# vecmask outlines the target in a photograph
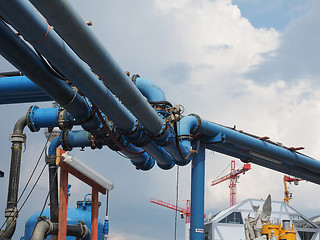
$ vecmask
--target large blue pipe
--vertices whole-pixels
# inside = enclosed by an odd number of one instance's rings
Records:
[[[204,200],[205,178],[205,145],[201,143],[198,152],[193,158],[192,162],[191,183],[191,207],[190,211],[191,215],[190,224],[190,240],[203,240],[204,228]]]
[[[69,112],[76,121],[83,122],[83,128],[88,129],[95,130],[99,129],[100,123],[96,116],[92,117],[91,114],[91,110],[86,101],[65,82],[51,74],[37,55],[15,34],[13,32],[1,19],[0,22],[0,38],[1,42],[0,47],[0,54],[3,56],[17,68],[21,70],[26,76],[5,78],[0,78],[0,83],[4,82],[6,89],[11,89],[16,88],[21,89],[21,87],[29,86],[30,91],[35,88],[27,78],[28,77],[33,80],[34,83],[47,93],[48,96],[56,101]],[[39,90],[35,91],[39,93]]]
[[[8,1],[4,0],[0,0],[0,15],[6,19],[11,25],[41,53],[66,77],[75,85],[120,128],[124,131],[130,132],[135,124],[135,118],[115,97],[103,84],[92,71],[88,68],[86,64],[80,60],[76,54],[72,50],[49,25],[46,21],[34,8],[31,3],[27,1],[17,0]]]
[[[86,131],[80,130],[78,131],[70,131],[66,133],[63,137],[56,138],[51,144],[49,148],[49,155],[52,155],[57,147],[62,143],[67,146],[68,149],[71,149],[75,147],[89,147],[93,145],[90,138],[90,133]],[[133,154],[120,150],[123,154],[130,158],[132,163],[139,169],[144,170],[150,170],[154,165],[154,159],[147,153],[142,151],[142,149],[134,146],[129,143],[124,147]],[[110,139],[106,138],[101,140],[101,145],[107,145]],[[143,153],[136,155],[134,153],[138,153],[141,152]]]
[[[131,155],[126,152],[122,153],[132,159],[132,163],[139,169],[148,170],[154,165],[154,158],[157,162],[159,167],[163,169],[170,169],[174,166],[174,162],[172,157],[162,148],[153,143],[150,143],[143,147],[149,154],[145,153],[138,156],[133,154]],[[32,106],[27,114],[27,123],[30,130],[34,132],[38,131],[42,128],[51,128],[59,126],[58,115],[59,117],[59,108],[40,108],[36,106]],[[89,138],[89,134],[85,131],[81,131],[77,132],[72,132],[72,135],[68,134],[68,141],[69,147],[81,147],[90,146],[91,143]],[[80,124],[73,120],[72,116],[67,114],[64,120],[63,118],[64,125],[69,126],[70,130],[73,125],[77,125]],[[133,145],[125,140],[124,148],[125,147],[132,152],[138,152],[142,151],[142,149]],[[113,140],[108,139],[102,139],[102,144],[106,145]]]
[[[138,119],[150,133],[156,134],[160,132],[165,122],[157,114],[150,105],[147,104],[145,99],[105,48],[95,36],[87,27],[84,20],[74,11],[67,1],[59,0],[52,1],[50,0],[30,0],[41,12],[55,28],[64,39],[77,53],[101,78],[104,83]]]
[[[21,103],[29,102],[52,101],[52,98],[35,84],[26,77],[24,76],[15,76],[13,77],[4,77],[0,78],[0,104]]]
[[[206,137],[207,145],[208,148],[227,155],[239,158],[243,161],[249,161],[266,167],[270,164],[270,168],[281,172],[294,175],[303,179],[317,183],[320,183],[320,161],[299,153],[295,151],[291,151],[283,147],[277,145],[270,142],[261,140],[257,137],[243,133],[233,129],[219,125],[215,123],[200,119],[199,117],[193,115],[185,117],[179,122],[179,137],[183,137],[184,144],[189,147],[190,143],[190,136],[199,133]]]

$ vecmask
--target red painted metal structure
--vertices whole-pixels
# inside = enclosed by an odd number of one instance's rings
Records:
[[[57,150],[57,151],[57,161],[59,161],[60,171],[60,193],[59,216],[59,221],[58,240],[65,240],[67,236],[67,213],[68,191],[68,175],[69,173],[76,177],[87,184],[92,187],[92,202],[91,223],[91,240],[98,240],[98,193],[106,194],[107,189],[96,182],[92,179],[89,178],[83,174],[66,162],[64,162],[62,158],[62,154],[66,152],[61,149]]]
[[[157,205],[163,206],[176,211],[180,212],[184,214],[186,218],[185,222],[188,223],[190,223],[190,211],[191,201],[189,200],[186,201],[186,208],[183,208],[175,205],[168,202],[167,202],[160,200],[152,198],[150,201],[152,203],[159,204]]]
[[[243,168],[239,169],[235,169],[235,160],[232,160],[231,163],[231,170],[229,174],[227,175],[212,181],[211,184],[211,186],[213,186],[230,179],[230,186],[229,184],[230,192],[230,206],[232,206],[236,204],[237,200],[236,194],[236,190],[237,180],[240,174],[244,174],[247,171],[251,169],[251,165],[250,163],[244,164]]]

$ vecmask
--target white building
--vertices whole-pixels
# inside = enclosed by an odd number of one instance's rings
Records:
[[[205,231],[205,240],[245,240],[244,225],[244,220],[250,213],[250,216],[254,217],[255,213],[252,206],[260,206],[261,211],[265,200],[248,199],[220,212],[211,218],[206,220],[204,229]],[[282,222],[282,220],[290,220],[290,225],[294,224],[297,234],[297,240],[320,240],[320,228],[309,219],[290,206],[289,206],[283,202],[276,201],[272,201],[272,212],[270,221],[277,221]]]

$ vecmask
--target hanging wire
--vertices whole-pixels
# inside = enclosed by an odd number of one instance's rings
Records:
[[[216,177],[213,181],[214,181],[220,177],[226,170],[230,167],[231,163],[219,174],[220,175]]]
[[[179,194],[179,167],[177,164],[176,185],[176,198],[175,207],[176,205],[175,214],[175,219],[174,234],[174,239],[176,240],[177,238],[177,217],[178,209],[177,211],[178,206]]]

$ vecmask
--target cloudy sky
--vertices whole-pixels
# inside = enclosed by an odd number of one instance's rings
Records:
[[[319,65],[320,47],[319,14],[320,2],[316,0],[273,0],[269,1],[247,0],[135,0],[97,0],[93,1],[73,0],[72,3],[84,18],[93,22],[92,30],[99,38],[123,69],[154,81],[164,90],[169,101],[175,104],[183,104],[186,114],[197,113],[204,119],[240,129],[259,136],[269,136],[274,142],[280,142],[288,146],[305,146],[304,153],[319,160],[320,108],[320,71]],[[83,152],[76,149],[71,153],[114,182],[115,188],[110,194],[110,204],[109,208],[111,240],[129,240],[174,239],[175,212],[171,210],[149,203],[151,196],[166,201],[176,202],[176,167],[168,171],[160,170],[157,166],[147,172],[137,171],[129,161],[108,149],[98,150],[87,149]],[[249,198],[265,198],[270,192],[273,200],[283,201],[283,174],[254,165],[251,171],[241,177],[237,188],[239,201]],[[208,151],[206,155],[206,182],[205,209],[206,213],[215,213],[229,206],[229,193],[228,182],[222,183],[214,187],[210,187],[211,180],[217,178],[233,158]],[[5,208],[10,159],[10,144],[8,137],[19,117],[25,114],[30,104],[0,106],[2,111],[0,147],[1,151],[0,169],[5,172],[5,178],[0,179],[0,210]],[[320,204],[316,197],[320,192],[320,188],[313,183],[301,182],[298,186],[290,185],[290,189],[293,194],[291,205],[307,216],[312,216],[320,213]],[[21,180],[22,189],[45,143],[44,132],[32,133],[26,128],[27,140],[27,147],[23,157]],[[30,197],[28,206],[23,208],[19,215],[19,223],[15,238],[23,236],[23,224],[31,214],[41,209],[48,189],[47,184],[48,175],[46,171],[33,195]],[[185,200],[190,199],[190,165],[179,168],[179,197],[181,206],[185,206]],[[71,177],[72,184],[70,206],[74,206],[74,202],[82,198],[90,189]],[[179,219],[177,223],[178,231],[178,239],[184,239],[184,223]],[[0,58],[0,71],[8,71],[14,69],[4,60]],[[102,205],[100,215],[104,216],[106,196],[101,196]],[[48,107],[51,103],[39,103],[38,106]],[[4,214],[0,214],[0,222],[4,221]],[[237,159],[237,163],[240,168],[242,163]],[[43,157],[40,166],[44,165]]]

